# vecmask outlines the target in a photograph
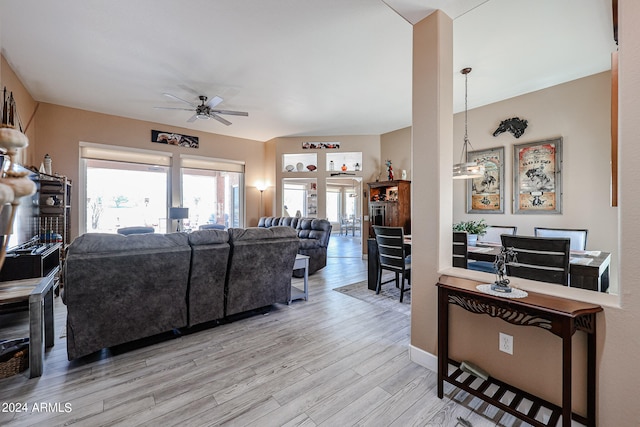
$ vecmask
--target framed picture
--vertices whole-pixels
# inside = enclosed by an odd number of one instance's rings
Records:
[[[182,147],[199,148],[199,139],[198,137],[179,134],[175,133],[167,132],[156,130],[151,130],[151,138],[152,142],[180,146]]]
[[[389,201],[397,201],[398,199],[398,187],[388,187],[390,188],[386,188],[386,200]]]
[[[302,144],[302,148],[305,149],[339,149],[340,147],[340,142],[303,142]]]
[[[480,151],[471,151],[467,153],[467,162],[474,161],[485,166],[485,172],[483,177],[469,179],[467,186],[467,213],[504,213],[504,147],[498,147]]]
[[[541,141],[514,145],[514,214],[562,214],[562,193],[561,178],[562,156],[562,138]]]

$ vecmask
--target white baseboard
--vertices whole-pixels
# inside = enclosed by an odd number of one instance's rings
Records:
[[[437,372],[438,364],[438,360],[437,356],[423,350],[410,344],[409,349],[410,360],[434,372]]]

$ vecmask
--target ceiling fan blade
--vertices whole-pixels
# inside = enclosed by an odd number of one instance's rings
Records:
[[[167,93],[163,93],[163,95],[188,104],[194,107],[197,107],[197,105],[189,101],[183,99],[171,94]]]
[[[210,117],[228,126],[232,124],[232,123],[225,119],[221,117],[214,113],[210,113],[209,116]]]
[[[196,114],[194,114],[194,115],[190,117],[187,121],[188,122],[193,122],[197,120],[198,115]]]
[[[229,110],[212,110],[212,113],[221,114],[231,115],[242,116],[248,116],[248,112],[235,111]]]
[[[210,108],[213,108],[222,102],[223,100],[222,98],[218,96],[214,96],[204,104]]]
[[[183,108],[171,107],[159,107],[157,106],[152,108],[157,109],[159,109],[174,110],[192,111],[195,111],[192,109]]]

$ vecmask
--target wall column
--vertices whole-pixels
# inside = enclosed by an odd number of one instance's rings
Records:
[[[438,269],[450,265],[451,249],[452,202],[452,186],[451,173],[453,153],[452,141],[453,127],[453,20],[441,11],[436,11],[415,25],[413,29],[413,86],[412,115],[412,270],[412,289],[411,344],[420,353],[436,354],[437,342],[437,292],[435,284],[439,278]],[[435,360],[418,362],[436,370]]]

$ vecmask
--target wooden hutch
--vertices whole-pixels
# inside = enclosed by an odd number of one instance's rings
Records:
[[[404,235],[411,234],[411,181],[403,180],[372,182],[368,183],[369,189],[369,238],[375,238],[372,225],[395,226],[400,226],[404,228]]]

